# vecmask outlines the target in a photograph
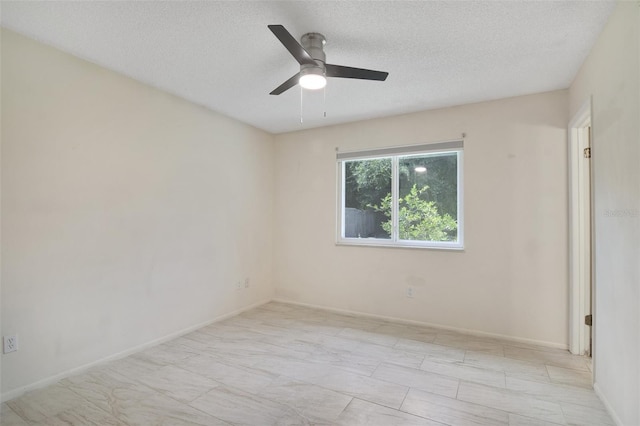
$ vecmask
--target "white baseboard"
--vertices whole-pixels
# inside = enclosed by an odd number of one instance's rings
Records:
[[[62,372],[30,384],[2,393],[1,398],[1,402],[5,402],[18,397],[29,391],[41,388],[58,382],[63,379],[82,372],[92,367],[111,361],[122,358],[176,338],[213,323],[221,321],[270,302],[271,300],[267,299],[216,317],[206,321],[169,334],[160,338],[154,340],[108,356],[81,366]]]
[[[600,399],[605,407],[608,413],[611,417],[617,426],[624,426],[622,422],[619,418],[611,405],[605,396],[602,392],[597,383],[594,383],[593,387],[596,394]]]
[[[544,347],[558,349],[568,350],[568,344],[562,344],[525,338],[521,338],[476,330],[455,327],[438,324],[406,319],[375,314],[331,307],[300,302],[276,298],[272,301],[283,303],[302,306],[306,307],[355,316],[372,318],[406,324],[425,326],[445,330],[458,332],[464,334],[485,337],[489,337],[519,343],[524,343]]]

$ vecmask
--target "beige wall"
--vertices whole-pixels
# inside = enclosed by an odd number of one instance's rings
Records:
[[[621,425],[640,425],[640,177],[640,2],[619,2],[570,89],[571,114],[575,113],[583,102],[592,96],[593,157],[595,241],[595,309],[594,316],[595,338],[594,356],[596,389],[601,395]]]
[[[280,135],[276,137],[276,200],[274,281],[279,299],[443,325],[566,347],[568,337],[567,180],[566,128],[568,122],[566,90]],[[465,252],[412,249],[336,246],[336,149],[349,150],[433,142],[460,138],[466,132],[464,159],[464,192]],[[415,288],[414,298],[405,298],[405,290],[409,285]]]
[[[169,335],[272,297],[272,250],[273,136],[7,31],[2,32],[2,334],[19,333],[20,351],[2,356],[2,389],[5,399],[35,382]],[[233,283],[249,276],[251,288],[237,292]]]

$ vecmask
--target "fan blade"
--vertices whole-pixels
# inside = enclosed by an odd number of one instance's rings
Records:
[[[270,95],[278,95],[291,88],[298,84],[299,77],[299,73],[297,73],[289,79],[283,83],[271,92]]]
[[[389,73],[387,72],[378,71],[366,69],[356,68],[331,64],[326,64],[326,76],[330,77],[347,78],[368,80],[385,81]]]
[[[311,56],[282,25],[268,25],[268,27],[284,46],[292,55],[300,65],[317,65],[316,61]]]

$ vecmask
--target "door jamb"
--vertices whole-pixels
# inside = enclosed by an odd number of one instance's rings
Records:
[[[568,128],[569,212],[569,280],[570,288],[569,349],[572,354],[584,355],[585,342],[588,337],[584,325],[586,300],[587,294],[584,290],[586,285],[590,287],[592,300],[596,300],[591,283],[593,281],[592,268],[593,259],[589,256],[590,262],[585,262],[584,250],[588,248],[583,245],[582,234],[585,229],[589,230],[592,244],[593,233],[591,224],[584,224],[580,214],[581,190],[578,161],[583,160],[580,148],[581,142],[581,135],[586,127],[591,126],[591,97],[586,100],[570,122]],[[593,204],[593,191],[590,183],[591,206]],[[588,283],[583,282],[586,275],[591,277]],[[592,337],[595,341],[595,332]]]

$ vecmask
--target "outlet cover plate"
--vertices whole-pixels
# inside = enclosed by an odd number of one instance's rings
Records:
[[[4,336],[3,341],[3,353],[8,353],[13,352],[18,350],[18,340],[17,335],[12,335],[14,336]]]

